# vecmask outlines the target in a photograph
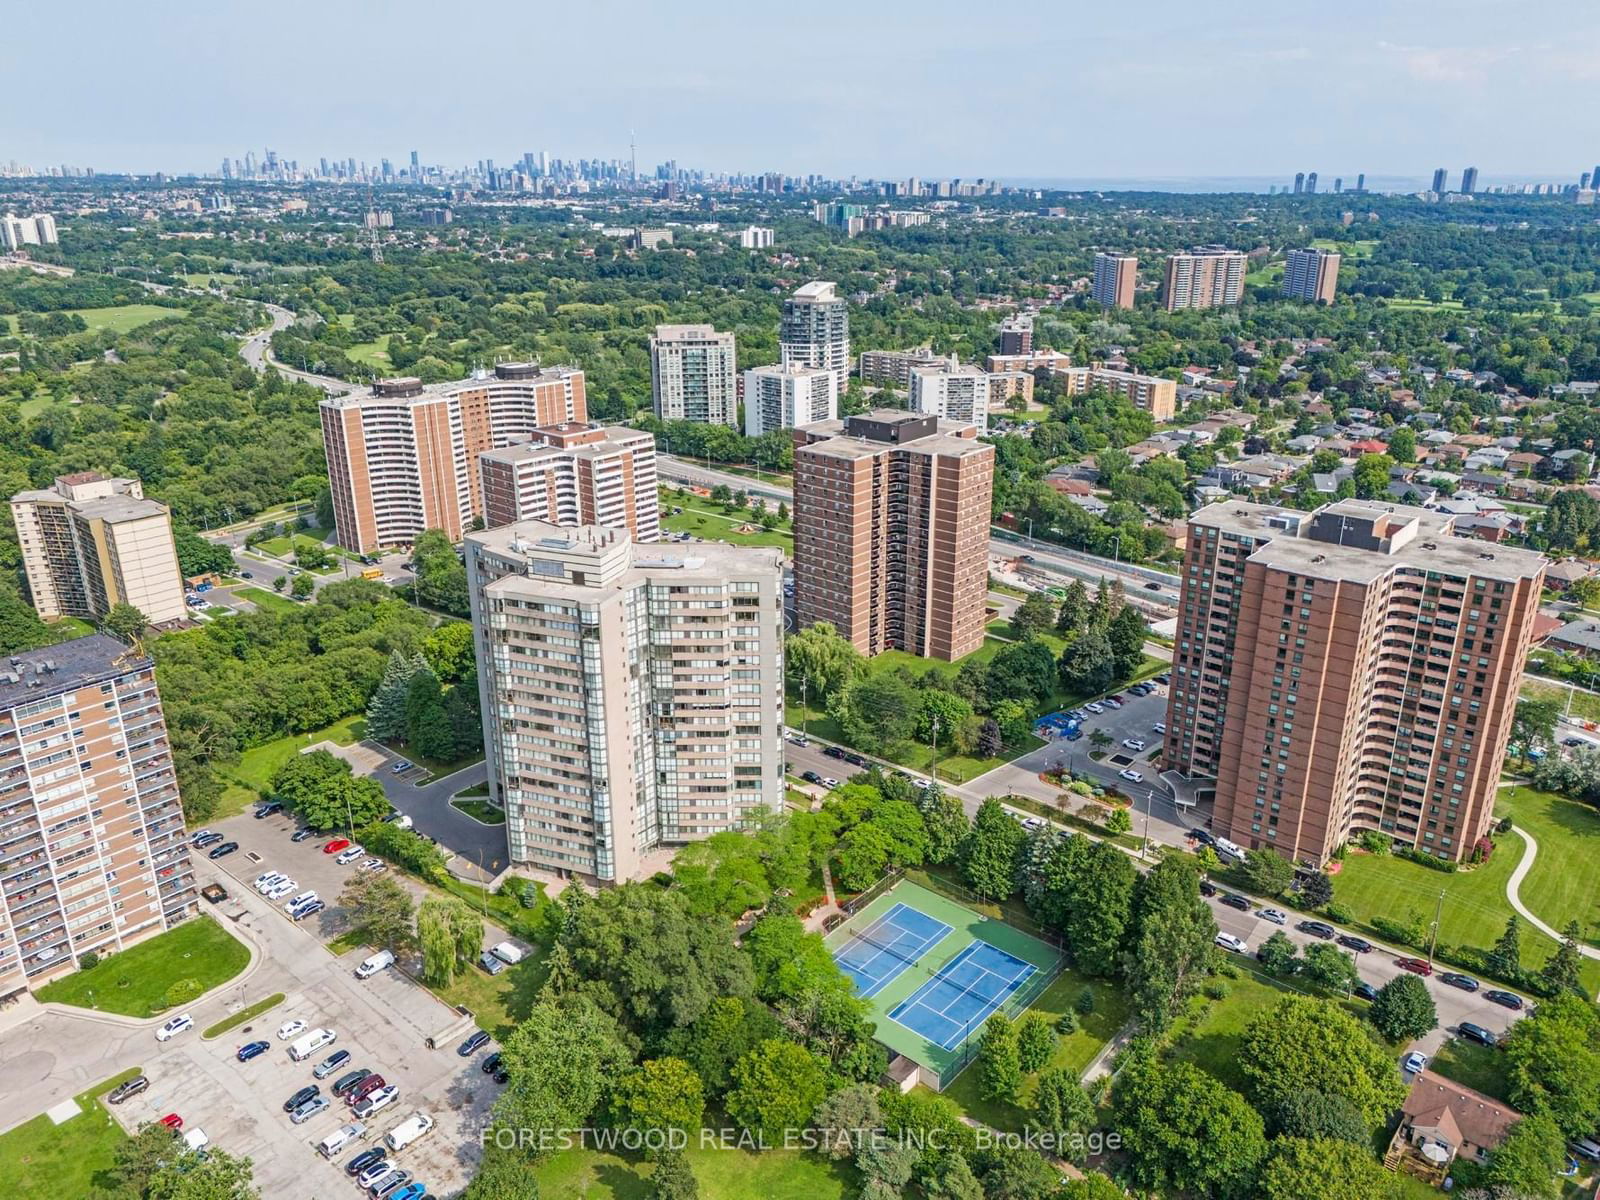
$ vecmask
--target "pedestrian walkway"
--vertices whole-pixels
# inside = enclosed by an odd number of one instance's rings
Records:
[[[1564,935],[1537,916],[1524,904],[1519,895],[1520,885],[1531,869],[1537,856],[1538,844],[1535,838],[1523,828],[1513,825],[1512,829],[1525,840],[1525,850],[1522,858],[1507,881],[1507,898],[1516,912],[1541,932],[1559,942],[1564,941]],[[1577,949],[1582,956],[1600,961],[1600,950],[1579,943]]]

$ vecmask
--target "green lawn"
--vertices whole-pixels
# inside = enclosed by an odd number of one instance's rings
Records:
[[[750,1196],[770,1200],[839,1200],[859,1194],[859,1183],[852,1167],[832,1162],[815,1153],[780,1148],[759,1152],[734,1147],[701,1146],[697,1136],[691,1136],[686,1155],[698,1182],[700,1200],[747,1200]],[[649,1182],[651,1167],[637,1156],[623,1156],[596,1150],[574,1149],[558,1154],[532,1170],[542,1200],[646,1200],[653,1194]]]
[[[81,1113],[58,1126],[43,1114],[0,1135],[0,1178],[9,1179],[8,1192],[16,1200],[54,1200],[91,1195],[97,1174],[111,1166],[117,1147],[127,1136],[97,1098],[140,1073],[141,1068],[132,1068],[101,1083],[76,1097]]]
[[[68,616],[62,616],[47,622],[53,632],[59,633],[62,641],[90,635],[95,632],[95,626],[90,622],[79,618]]]
[[[185,309],[148,304],[130,304],[119,306],[70,310],[83,318],[91,329],[103,329],[116,333],[124,333],[145,324],[158,320],[185,316]]]
[[[463,1006],[473,1013],[479,1026],[502,1042],[529,1013],[548,974],[545,949],[538,947],[526,959],[492,977],[476,965],[444,987],[429,987],[449,1004]]]
[[[1501,1052],[1453,1037],[1446,1041],[1430,1062],[1430,1068],[1437,1073],[1491,1097],[1507,1103],[1509,1093],[1508,1074],[1505,1057]]]
[[[1228,995],[1220,1000],[1198,997],[1191,1002],[1192,1007],[1174,1032],[1172,1054],[1177,1059],[1194,1063],[1231,1088],[1243,1091],[1245,1080],[1238,1068],[1239,1050],[1245,1028],[1259,1014],[1295,992],[1284,986],[1242,970],[1238,978],[1218,980],[1229,988]]]
[[[166,1009],[166,990],[179,980],[194,979],[204,992],[236,976],[249,962],[249,949],[209,917],[200,916],[103,960],[91,969],[78,970],[39,989],[36,995],[41,1002],[54,1002],[146,1019]]]
[[[310,745],[326,740],[342,745],[350,745],[362,739],[365,731],[365,716],[357,713],[326,728],[304,734],[289,735],[244,751],[238,764],[227,772],[227,781],[216,815],[218,819],[234,814],[263,798],[268,790],[270,780],[277,770],[292,757]]]
[[[234,595],[247,600],[266,611],[291,611],[299,607],[297,602],[287,597],[262,588],[253,587],[235,589]]]
[[[182,276],[188,286],[203,289],[207,288],[214,282],[221,286],[226,286],[236,283],[239,279],[239,275],[223,272],[196,272],[187,273]]]
[[[1597,944],[1600,922],[1600,813],[1590,806],[1548,793],[1522,787],[1501,789],[1496,808],[1497,815],[1509,815],[1538,842],[1538,852],[1533,866],[1519,888],[1522,901],[1553,928],[1562,929],[1572,920],[1579,921],[1587,940]]]
[[[390,334],[382,334],[374,341],[355,344],[346,349],[346,354],[351,360],[384,372],[390,371],[394,368],[387,352]]]
[[[709,508],[683,505],[684,512],[670,516],[670,507],[667,498],[663,495],[661,523],[663,530],[678,533],[686,533],[705,539],[749,546],[774,546],[782,549],[786,556],[793,556],[793,537],[784,525],[769,531],[764,531],[747,517],[729,516]],[[743,526],[749,526],[753,532],[740,532]]]
[[[202,1038],[209,1040],[242,1025],[282,1003],[285,998],[285,993],[275,993],[242,1009],[205,1029]]]
[[[1313,239],[1312,246],[1316,248],[1339,251],[1343,256],[1354,259],[1369,258],[1379,244],[1378,239],[1361,239],[1350,241],[1338,241],[1331,239]]]
[[[1578,688],[1572,688],[1560,683],[1531,676],[1525,676],[1519,693],[1523,696],[1530,699],[1552,701],[1574,716],[1587,721],[1600,721],[1600,694]]]
[[[1073,1033],[1061,1036],[1047,1068],[1066,1068],[1079,1075],[1127,1021],[1130,1002],[1122,991],[1106,981],[1090,980],[1067,967],[1028,1011],[1045,1013],[1053,1021],[1074,1007],[1085,986],[1091,989],[1095,998],[1094,1012],[1078,1018],[1078,1027]],[[943,1092],[968,1115],[992,1127],[1009,1132],[1022,1132],[1037,1084],[1037,1074],[1025,1077],[1018,1104],[985,1100],[981,1094],[981,1071],[969,1066]]]
[[[483,800],[457,798],[451,800],[451,805],[475,820],[487,825],[504,825],[505,818],[502,810]]]

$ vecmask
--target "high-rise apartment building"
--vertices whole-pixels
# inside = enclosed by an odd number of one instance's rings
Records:
[[[1202,309],[1235,305],[1241,300],[1246,269],[1246,256],[1241,252],[1218,246],[1206,246],[1184,253],[1168,255],[1162,296],[1167,310]]]
[[[597,525],[626,528],[635,541],[650,542],[659,538],[659,499],[653,435],[641,430],[574,423],[535,429],[529,442],[481,453],[478,466],[482,493],[480,511],[486,527],[492,528],[535,518],[562,526]]]
[[[835,373],[823,368],[792,365],[768,365],[744,371],[744,432],[747,437],[757,437],[776,430],[794,428],[837,417],[838,389]]]
[[[1316,193],[1318,184],[1318,173],[1314,171],[1307,173],[1305,181],[1305,193],[1308,195]]]
[[[1305,181],[1305,176],[1304,172],[1297,172],[1294,178],[1293,190],[1293,194],[1298,195],[1304,193]]]
[[[68,616],[96,620],[118,604],[134,605],[153,625],[186,619],[183,585],[168,508],[144,497],[140,480],[105,477],[93,471],[58,477],[51,489],[22,492],[11,498],[11,508],[34,607],[45,618]]]
[[[1351,837],[1377,830],[1400,844],[1459,861],[1488,829],[1546,563],[1538,553],[1455,536],[1452,516],[1420,508],[1365,501],[1340,501],[1310,513],[1230,500],[1206,507],[1190,517],[1166,736],[1166,762],[1186,775],[1215,780],[1214,831],[1248,848],[1270,847],[1292,860],[1320,865]]]
[[[1311,303],[1332,304],[1335,300],[1341,256],[1338,252],[1314,248],[1289,250],[1281,288],[1282,295]]]
[[[1031,315],[1019,314],[1002,321],[999,328],[999,353],[1003,355],[1023,355],[1031,353],[1033,349],[1033,319]]]
[[[439,529],[456,541],[479,512],[478,456],[485,451],[528,441],[540,428],[588,421],[583,371],[567,367],[543,367],[532,363],[504,363],[462,381],[426,386],[413,377],[375,382],[369,394],[351,394],[322,401],[321,417],[338,544],[361,554],[383,546],[407,545],[426,529]]]
[[[1477,191],[1478,170],[1475,166],[1466,168],[1462,172],[1460,192],[1465,195],[1472,195]]]
[[[837,390],[842,394],[847,385],[850,362],[848,302],[837,294],[837,285],[831,282],[813,281],[802,286],[784,302],[779,327],[780,364],[823,368],[833,372],[837,381]]]
[[[761,227],[752,225],[740,231],[739,236],[740,247],[744,249],[763,249],[772,247],[774,240],[774,230],[769,227]]]
[[[858,375],[864,385],[894,387],[904,390],[909,388],[911,369],[918,367],[939,367],[955,364],[954,356],[935,354],[930,347],[925,346],[903,351],[877,350],[861,352],[858,363]]]
[[[739,422],[735,334],[716,331],[710,324],[657,326],[650,343],[654,414],[664,420],[685,420],[734,426]]]
[[[42,245],[56,244],[58,240],[56,226],[53,216],[49,214],[34,214],[18,218],[14,213],[0,217],[0,244],[8,251],[14,251],[29,245]]]
[[[984,640],[989,528],[995,448],[976,439],[976,428],[899,410],[876,410],[868,414],[806,427],[796,431],[794,494],[794,559],[795,607],[800,627],[828,621],[864,655],[898,648],[921,656],[955,660],[979,648]]]
[[[491,798],[504,808],[510,861],[611,883],[640,878],[665,866],[663,849],[742,826],[757,807],[780,811],[784,798],[782,556],[780,550],[700,543],[691,548],[634,545],[619,527],[562,528],[542,521],[527,521],[467,536],[467,568]]]
[[[35,987],[76,966],[85,953],[105,955],[163,931],[195,913],[198,899],[174,768],[152,663],[108,635],[92,635],[0,660],[0,874],[6,882],[0,905],[0,996]]]
[[[1107,308],[1133,309],[1138,262],[1137,256],[1097,253],[1095,257],[1092,292],[1092,299]]]
[[[1447,190],[1447,169],[1443,167],[1435,169],[1433,174],[1431,190],[1436,193],[1441,194]]]
[[[960,424],[974,426],[979,436],[987,435],[990,400],[990,374],[974,365],[963,366],[919,367],[910,371],[908,405],[909,410]]]

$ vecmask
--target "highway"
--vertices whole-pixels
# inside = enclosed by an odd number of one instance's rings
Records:
[[[316,386],[334,396],[346,394],[355,386],[346,381],[294,368],[273,357],[271,353],[271,335],[292,325],[298,320],[294,313],[280,306],[259,301],[272,318],[270,326],[251,335],[241,344],[240,355],[248,365],[260,372],[271,366],[290,378]]]

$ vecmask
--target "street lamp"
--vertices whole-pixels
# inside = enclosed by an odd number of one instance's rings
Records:
[[[807,706],[808,700],[807,700],[809,677],[808,672],[803,672],[802,679],[802,736],[804,739],[807,735],[807,719],[808,713]]]
[[[930,773],[934,781],[937,782],[937,739],[940,727],[940,722],[937,712],[932,716],[930,744],[931,768]]]

